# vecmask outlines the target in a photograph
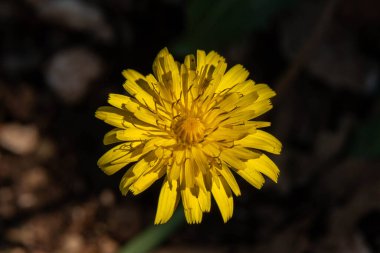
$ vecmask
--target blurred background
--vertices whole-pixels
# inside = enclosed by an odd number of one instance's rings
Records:
[[[121,70],[130,68],[149,74],[154,57],[166,45],[180,62],[185,54],[194,53],[196,49],[215,50],[226,57],[229,66],[240,63],[246,67],[255,81],[268,83],[279,93],[274,99],[275,108],[264,117],[273,122],[269,130],[283,142],[284,150],[280,156],[271,156],[280,167],[281,173],[278,185],[268,181],[260,192],[239,179],[243,196],[235,199],[234,217],[224,225],[214,202],[211,214],[206,214],[201,225],[183,225],[152,251],[156,253],[235,252],[239,253],[300,252],[380,252],[380,1],[376,0],[313,0],[160,0],[156,1],[140,0],[0,0],[0,252],[114,253],[152,225],[161,184],[157,183],[141,195],[122,197],[117,188],[123,172],[108,177],[99,170],[95,162],[109,148],[102,145],[102,137],[111,127],[94,118],[95,108],[106,104],[108,92],[123,93]]]

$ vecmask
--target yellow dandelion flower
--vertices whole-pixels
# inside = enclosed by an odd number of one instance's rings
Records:
[[[130,96],[110,94],[108,102],[111,106],[100,107],[96,113],[96,117],[115,127],[104,136],[104,145],[119,143],[103,155],[98,161],[98,165],[106,174],[111,175],[129,164],[133,164],[122,177],[119,190],[125,195],[130,191],[135,195],[141,193],[159,179],[164,177],[163,183],[159,197],[155,221],[156,225],[169,221],[181,198],[187,223],[200,223],[204,212],[210,212],[212,195],[215,200],[226,223],[233,215],[233,193],[238,197],[241,193],[232,171],[236,173],[259,190],[264,184],[264,175],[276,182],[279,174],[279,169],[262,151],[279,154],[281,150],[281,144],[275,137],[259,129],[270,126],[270,122],[251,120],[272,109],[270,99],[276,93],[265,84],[256,84],[248,78],[249,72],[240,65],[236,65],[228,70],[225,59],[214,51],[207,53],[198,49],[196,56],[187,54],[183,64],[177,62],[165,47],[157,56],[153,64],[153,73],[146,76],[128,68],[122,72],[126,80],[123,86]]]

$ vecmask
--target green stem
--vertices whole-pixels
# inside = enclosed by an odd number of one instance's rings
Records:
[[[163,242],[179,228],[184,222],[184,216],[182,208],[178,208],[170,220],[166,224],[158,225],[153,225],[148,228],[135,237],[131,239],[128,243],[121,248],[118,253],[142,253],[149,252]]]

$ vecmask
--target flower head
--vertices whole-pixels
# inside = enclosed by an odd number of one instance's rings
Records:
[[[204,212],[209,212],[211,207],[211,195],[215,199],[225,223],[233,215],[233,193],[238,197],[241,193],[232,171],[260,190],[264,182],[263,174],[277,183],[279,169],[262,151],[279,154],[281,150],[281,144],[275,137],[259,129],[270,126],[270,122],[252,120],[273,108],[269,99],[276,94],[265,84],[256,84],[251,80],[247,80],[249,73],[239,64],[227,70],[225,59],[213,51],[207,53],[198,49],[197,55],[187,55],[183,63],[176,62],[165,47],[157,56],[153,64],[153,74],[145,76],[131,69],[123,70],[126,81],[123,86],[130,96],[110,94],[108,101],[111,106],[100,107],[96,113],[96,117],[115,127],[104,136],[104,145],[118,143],[98,160],[98,166],[107,174],[113,174],[128,165],[132,164],[121,180],[120,189],[125,196],[129,191],[136,195],[142,192],[159,179],[164,177],[163,183],[159,197],[155,223],[164,223],[169,220],[181,199],[187,223],[200,223]]]

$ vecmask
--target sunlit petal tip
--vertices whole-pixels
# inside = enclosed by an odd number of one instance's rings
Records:
[[[142,191],[132,186],[128,189],[132,192],[132,194],[136,196],[137,195]]]
[[[124,196],[126,196],[129,191],[129,189],[121,188],[123,189],[120,189],[121,194]]]
[[[157,57],[171,55],[167,47],[164,47],[164,48],[160,50],[157,56]]]
[[[102,107],[101,107],[97,109],[95,113],[95,117],[101,120],[104,120],[106,117],[106,115],[102,109]]]
[[[228,69],[225,59],[215,51],[207,52],[200,50],[186,56],[182,64],[176,61],[167,48],[163,48],[158,54],[153,63],[153,74],[144,75],[132,69],[123,70],[122,73],[126,80],[123,86],[128,95],[109,94],[108,100],[109,106],[100,107],[95,113],[95,117],[114,127],[111,131],[105,134],[102,142],[106,145],[117,144],[100,158],[97,164],[106,174],[111,175],[126,167],[130,166],[120,182],[119,189],[124,196],[130,191],[134,195],[141,193],[162,177],[164,178],[159,197],[154,224],[162,224],[170,220],[179,202],[183,204],[186,221],[190,224],[202,223],[203,213],[210,212],[213,197],[225,223],[232,218],[234,206],[233,196],[240,196],[241,192],[235,176],[240,176],[255,188],[262,188],[266,177],[277,183],[279,175],[278,166],[262,152],[280,154],[282,150],[282,143],[272,135],[259,129],[270,126],[270,122],[256,120],[256,118],[269,111],[273,106],[270,99],[277,94],[266,84],[257,84],[249,78],[249,73],[240,63]]]
[[[273,182],[277,184],[278,182],[279,174],[281,173],[276,174],[276,175],[272,180]]]

